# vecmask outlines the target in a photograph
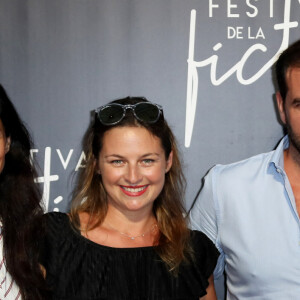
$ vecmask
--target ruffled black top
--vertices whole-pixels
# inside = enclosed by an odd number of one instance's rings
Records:
[[[219,254],[212,242],[201,232],[193,231],[191,236],[195,259],[191,264],[181,264],[177,277],[168,271],[167,267],[157,254],[154,247],[128,248],[114,248],[97,244],[85,238],[71,226],[68,216],[63,213],[49,213],[45,215],[46,221],[46,236],[41,260],[46,270],[46,280],[51,290],[51,299],[72,300],[152,300],[198,299],[205,295],[208,284],[208,280],[214,269]]]

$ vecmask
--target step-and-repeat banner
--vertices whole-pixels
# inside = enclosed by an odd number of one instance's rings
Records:
[[[40,169],[37,181],[43,192],[43,197],[48,210],[67,211],[76,171],[85,166],[85,156],[81,149],[82,138],[90,121],[92,110],[113,99],[129,96],[144,96],[152,101],[163,105],[165,115],[177,137],[184,160],[185,172],[187,179],[186,207],[190,207],[201,186],[203,176],[215,163],[230,163],[274,148],[283,133],[277,114],[274,95],[275,89],[272,66],[279,53],[294,41],[300,38],[300,0],[50,0],[0,0],[0,80],[33,134],[35,145],[31,156],[39,162]]]

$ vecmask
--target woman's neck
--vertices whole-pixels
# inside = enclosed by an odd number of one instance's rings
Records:
[[[110,206],[109,205],[107,214],[103,222],[94,229],[86,231],[82,231],[82,235],[96,243],[107,246],[118,248],[127,248],[144,247],[156,245],[159,237],[159,231],[157,226],[157,222],[153,214],[152,210],[147,212],[122,212],[114,207]],[[85,218],[80,218],[83,223]],[[85,224],[81,223],[83,229]]]

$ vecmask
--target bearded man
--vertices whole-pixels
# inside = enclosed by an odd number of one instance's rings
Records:
[[[217,165],[213,167],[205,178],[204,186],[191,212],[191,223],[193,228],[203,231],[215,244],[221,254],[214,275],[216,279],[226,270],[227,300],[245,299],[249,300],[300,299],[300,143],[300,39],[284,51],[280,56],[275,66],[279,90],[276,94],[277,102],[280,118],[287,131],[287,135],[283,138],[275,150],[268,153],[264,153],[233,164],[225,165]]]

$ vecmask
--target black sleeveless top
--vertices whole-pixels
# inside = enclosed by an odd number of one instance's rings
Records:
[[[179,269],[179,273],[176,277],[169,272],[165,264],[156,253],[154,247],[128,248],[114,248],[97,244],[85,238],[71,226],[68,216],[63,213],[49,213],[45,215],[46,221],[46,234],[42,258],[42,262],[46,270],[46,280],[51,290],[51,299],[72,300],[137,300],[198,299],[205,295],[208,284],[208,280],[214,269],[219,254],[212,242],[201,232],[193,231],[191,235],[195,258],[191,264],[182,264]]]

